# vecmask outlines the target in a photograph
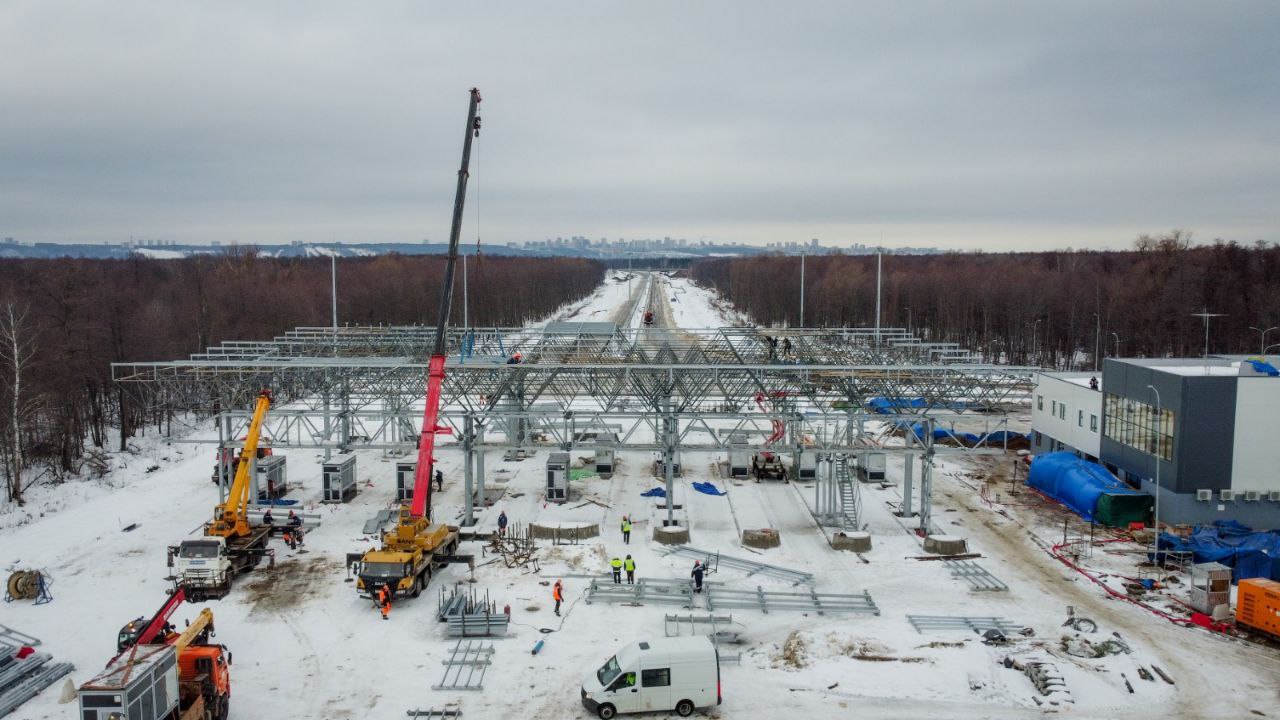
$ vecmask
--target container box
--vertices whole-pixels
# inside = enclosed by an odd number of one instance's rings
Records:
[[[1280,638],[1280,582],[1259,578],[1239,580],[1236,614],[1237,623],[1275,636]]]

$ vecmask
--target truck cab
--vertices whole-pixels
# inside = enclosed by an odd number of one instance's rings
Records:
[[[604,720],[608,720],[619,714],[654,711],[673,711],[684,718],[696,709],[718,705],[722,702],[717,649],[708,637],[693,637],[665,638],[631,643],[620,650],[583,681],[580,693],[583,706]]]
[[[174,556],[174,573],[182,587],[190,593],[194,590],[198,591],[202,589],[211,590],[227,585],[233,569],[226,538],[215,536],[204,536],[197,539],[187,540],[180,543]]]

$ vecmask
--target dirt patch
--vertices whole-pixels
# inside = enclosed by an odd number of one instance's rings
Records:
[[[249,599],[253,604],[250,615],[262,612],[276,612],[295,607],[307,597],[318,594],[327,594],[336,578],[344,569],[342,561],[318,557],[278,563],[272,568],[255,571],[246,587]]]

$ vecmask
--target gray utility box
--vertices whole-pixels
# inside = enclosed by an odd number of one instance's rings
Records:
[[[417,462],[398,462],[396,465],[396,476],[397,488],[396,497],[399,502],[412,502]]]
[[[563,503],[568,500],[569,488],[570,455],[566,452],[554,452],[549,454],[546,466],[546,499],[552,502]]]
[[[356,456],[352,454],[342,454],[333,456],[327,461],[322,464],[323,494],[323,503],[345,503],[353,499],[357,495],[356,478]]]
[[[254,476],[256,495],[258,502],[264,502],[283,497],[288,491],[286,457],[279,455],[272,456],[255,460],[255,472]]]
[[[746,478],[750,475],[751,461],[753,452],[745,443],[739,444],[736,443],[729,448],[729,477],[734,478]]]
[[[800,480],[816,480],[816,456],[812,453],[801,452],[798,455],[796,466],[796,477]]]
[[[611,477],[614,471],[615,463],[615,451],[611,449],[599,449],[595,451],[595,471],[602,477]]]
[[[178,672],[175,649],[168,645],[138,645],[109,664],[104,670],[81,686],[78,693],[81,720],[104,720],[120,718],[131,720],[158,720],[175,716],[180,702]]]
[[[883,481],[886,477],[886,453],[871,452],[860,454],[858,458],[857,471],[859,479],[864,482]]]
[[[1214,616],[1217,607],[1229,604],[1232,569],[1226,566],[1215,562],[1195,564],[1191,571],[1191,586],[1189,592],[1190,605],[1195,609],[1207,615]]]

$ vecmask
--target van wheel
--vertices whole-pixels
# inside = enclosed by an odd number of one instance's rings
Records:
[[[613,705],[605,703],[599,706],[597,711],[598,717],[604,720],[610,720],[616,716],[616,709]]]
[[[682,717],[687,717],[692,714],[695,708],[693,703],[689,700],[681,700],[675,708],[675,712]]]

